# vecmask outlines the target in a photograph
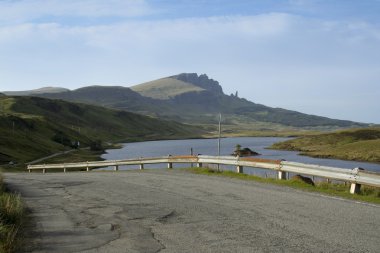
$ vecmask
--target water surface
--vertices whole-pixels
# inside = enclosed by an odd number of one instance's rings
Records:
[[[315,158],[299,155],[299,152],[291,151],[271,150],[266,148],[274,143],[290,139],[291,138],[271,137],[238,137],[234,138],[221,138],[221,155],[230,155],[234,150],[236,145],[240,144],[243,148],[247,147],[261,154],[258,158],[262,158],[278,160],[285,159],[283,160],[305,163],[344,168],[351,169],[358,167],[368,170],[380,172],[380,164],[332,159]],[[217,151],[218,143],[217,139],[191,139],[187,140],[175,140],[153,141],[130,143],[123,144],[123,148],[108,150],[102,157],[107,160],[113,160],[143,157],[153,157],[171,155],[181,155],[190,154],[192,148],[194,154],[213,155],[217,155]],[[261,175],[263,170],[251,170],[247,168],[246,172],[249,174],[255,174],[256,171]],[[148,165],[147,168],[162,168],[166,165]],[[120,169],[135,168],[137,167],[129,166]],[[183,167],[189,165],[174,165],[177,167]],[[224,166],[228,169],[233,169],[232,166]]]

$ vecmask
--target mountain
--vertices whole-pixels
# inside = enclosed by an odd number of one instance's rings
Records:
[[[10,96],[25,96],[36,95],[46,93],[58,93],[66,91],[69,89],[57,87],[42,87],[44,88],[34,89],[36,90],[18,91],[3,91],[4,94]]]
[[[118,86],[113,87],[105,86],[90,86],[67,92],[38,94],[43,97],[95,104],[129,111],[164,119],[168,119],[191,124],[215,125],[218,113],[222,113],[225,127],[232,131],[253,129],[261,130],[307,129],[325,129],[367,126],[368,125],[345,120],[339,120],[322,117],[279,108],[274,108],[252,102],[234,95],[226,95],[218,82],[205,75],[199,75],[195,73],[184,73],[177,75],[171,76],[127,88]]]
[[[100,140],[104,142],[113,141],[118,142],[163,139],[191,138],[200,136],[204,133],[197,128],[175,122],[165,121],[133,113],[103,107],[35,97],[0,97],[0,164],[12,161],[25,162],[69,148],[79,140],[81,147],[88,146],[95,141]]]

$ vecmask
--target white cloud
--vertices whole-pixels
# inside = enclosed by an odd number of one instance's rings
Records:
[[[360,22],[329,22],[281,13],[271,13],[254,16],[235,16],[149,21],[134,21],[96,26],[67,26],[55,23],[39,24],[30,23],[0,27],[0,90],[14,89],[15,85],[23,85],[18,89],[28,89],[48,85],[58,85],[72,88],[92,84],[130,85],[182,72],[206,73],[213,78],[219,80],[228,94],[238,89],[241,96],[265,104],[334,117],[366,121],[380,121],[377,110],[368,108],[366,116],[358,110],[368,106],[380,108],[380,103],[376,91],[380,77],[380,45],[379,28],[368,23]]]
[[[13,23],[28,22],[37,19],[53,17],[110,17],[114,16],[119,17],[133,17],[151,14],[153,11],[147,3],[143,0],[109,0],[105,1],[101,0],[20,0],[16,1],[10,0],[0,1],[0,22],[8,24]]]

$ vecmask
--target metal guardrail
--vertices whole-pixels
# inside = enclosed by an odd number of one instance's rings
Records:
[[[279,179],[286,179],[286,173],[295,173],[332,179],[346,181],[351,183],[351,193],[357,193],[360,189],[361,184],[380,187],[380,173],[370,172],[364,170],[360,168],[351,169],[346,169],[308,164],[276,160],[263,159],[226,156],[203,156],[205,155],[191,156],[184,155],[182,156],[169,156],[146,158],[138,158],[119,160],[96,161],[88,162],[53,164],[28,165],[26,169],[30,172],[33,170],[40,170],[44,173],[49,169],[61,169],[65,172],[69,169],[77,168],[78,169],[85,169],[89,171],[93,168],[97,168],[113,166],[116,171],[119,166],[130,165],[139,165],[142,170],[145,164],[159,164],[166,163],[168,168],[172,168],[174,163],[196,163],[199,168],[204,164],[208,164],[231,165],[236,167],[238,173],[243,173],[243,167],[250,167],[274,170],[278,172]]]

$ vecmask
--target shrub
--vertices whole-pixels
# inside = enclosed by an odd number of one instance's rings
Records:
[[[104,151],[104,147],[102,146],[102,142],[101,140],[97,140],[95,141],[91,141],[90,144],[90,150],[95,151]]]

